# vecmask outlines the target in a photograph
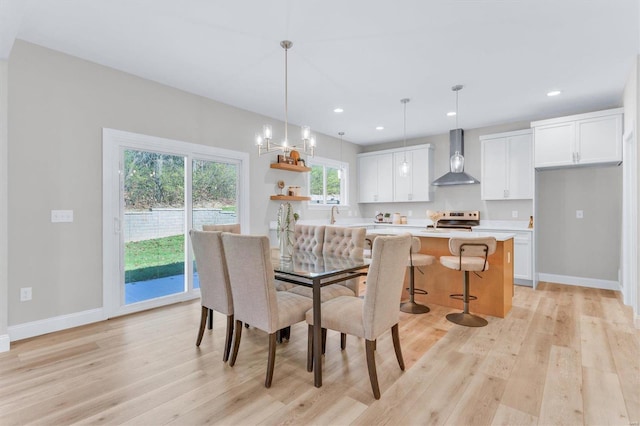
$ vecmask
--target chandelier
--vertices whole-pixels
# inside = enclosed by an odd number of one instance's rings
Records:
[[[288,138],[288,59],[287,55],[288,51],[293,45],[292,41],[285,40],[280,42],[280,46],[285,50],[285,100],[284,104],[285,108],[285,133],[283,141],[279,144],[272,141],[273,135],[272,130],[272,126],[268,124],[264,124],[262,133],[256,133],[255,139],[255,143],[258,148],[259,155],[275,151],[283,151],[286,155],[294,149],[300,153],[313,157],[316,143],[315,136],[311,134],[310,126],[301,126],[301,135],[302,149],[296,145],[290,145]]]

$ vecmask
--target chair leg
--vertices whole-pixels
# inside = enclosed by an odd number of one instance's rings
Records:
[[[399,337],[399,331],[398,324],[395,324],[391,329],[392,336],[396,357],[398,361],[401,370],[405,371],[405,366],[401,349]]]
[[[227,362],[229,358],[233,337],[234,325],[234,315],[228,315],[227,318],[226,334],[225,341],[225,345],[223,357],[223,362]]]
[[[312,373],[313,369],[313,327],[312,325],[308,325],[308,342],[307,363],[307,371]]]
[[[209,309],[203,306],[201,308],[201,317],[199,329],[197,337],[196,346],[200,346],[203,336],[207,320],[207,317],[209,313]]]
[[[271,385],[273,376],[275,362],[276,342],[276,333],[270,333],[269,336],[269,344],[268,361],[266,377],[265,382],[265,387],[270,389]]]
[[[370,380],[373,393],[375,399],[380,399],[380,393],[377,375],[375,360],[375,341],[365,340],[366,357],[369,375]]]
[[[341,333],[341,350],[344,350],[346,347],[346,333]]]
[[[208,328],[210,331],[213,327],[213,310],[211,309],[208,310],[209,314]]]
[[[446,315],[447,320],[460,325],[471,327],[482,327],[487,325],[488,321],[480,316],[474,315],[469,313],[469,301],[477,299],[469,294],[469,271],[464,271],[463,284],[463,292],[462,296],[463,304],[463,312],[455,313],[451,313]]]
[[[415,266],[409,266],[409,301],[402,303],[400,307],[400,311],[407,313],[416,314],[420,314],[429,312],[430,308],[424,305],[415,302],[415,295],[416,291],[415,286]]]
[[[242,321],[236,320],[234,329],[233,350],[229,364],[230,366],[234,366],[238,353],[241,337],[243,325]]]

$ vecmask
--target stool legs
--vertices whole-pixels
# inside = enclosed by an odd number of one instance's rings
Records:
[[[453,313],[446,315],[447,320],[460,325],[471,327],[482,327],[488,324],[487,320],[478,316],[469,313],[469,301],[475,299],[475,297],[469,295],[469,271],[464,271],[463,296],[462,294],[463,306],[463,312],[459,313]]]
[[[414,270],[415,266],[409,266],[409,294],[410,298],[408,302],[401,303],[400,309],[402,312],[416,314],[420,314],[429,312],[430,308],[424,305],[416,303],[414,296],[416,292],[415,286],[414,275]],[[423,293],[426,294],[426,292]]]

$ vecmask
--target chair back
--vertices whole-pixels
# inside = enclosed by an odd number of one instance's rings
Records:
[[[399,307],[406,269],[406,260],[412,246],[412,236],[408,233],[397,236],[380,236],[376,237],[373,244],[372,257],[367,277],[367,290],[364,297],[363,318],[365,338],[369,340],[373,340],[399,322]]]
[[[315,254],[321,254],[322,252],[325,230],[325,226],[301,225],[295,224],[294,241],[294,250],[308,252]]]
[[[449,249],[452,255],[458,256],[459,268],[463,270],[475,270],[482,265],[478,264],[475,267],[469,266],[484,259],[481,271],[483,271],[487,269],[488,256],[493,254],[495,252],[497,244],[495,237],[454,237],[449,239]],[[466,257],[475,257],[480,259],[469,261],[471,262],[466,262],[462,259]]]
[[[201,302],[202,306],[219,312],[226,315],[230,315],[234,314],[234,308],[228,274],[222,242],[221,236],[222,232],[208,232],[195,230],[191,229],[189,233],[196,263],[201,294]]]
[[[362,258],[364,254],[364,249],[366,232],[366,228],[352,228],[336,226],[326,226],[325,229],[322,253],[338,256],[357,258]]]
[[[222,238],[232,292],[235,319],[249,324],[269,333],[277,331],[278,315],[278,306],[274,278],[274,271],[271,261],[269,239],[265,236],[254,236],[223,233]]]
[[[202,227],[204,231],[218,231],[234,233],[239,234],[241,233],[241,228],[239,223],[234,224],[204,224]]]

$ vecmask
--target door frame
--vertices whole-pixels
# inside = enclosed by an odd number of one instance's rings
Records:
[[[114,317],[200,297],[200,289],[194,289],[190,282],[188,291],[177,294],[128,305],[124,305],[123,285],[121,279],[123,236],[121,230],[124,208],[121,202],[122,180],[121,171],[123,167],[121,153],[125,149],[142,150],[184,156],[186,160],[185,172],[190,174],[192,159],[233,161],[238,164],[238,189],[237,208],[239,221],[244,232],[249,232],[249,157],[248,153],[118,130],[103,127],[103,285],[103,307],[106,318]],[[186,183],[191,181],[186,173],[185,177],[185,236],[190,228],[192,213],[190,207],[191,185]],[[185,238],[186,266],[185,279],[190,280],[192,272],[192,260],[191,250],[186,250],[189,238]]]

